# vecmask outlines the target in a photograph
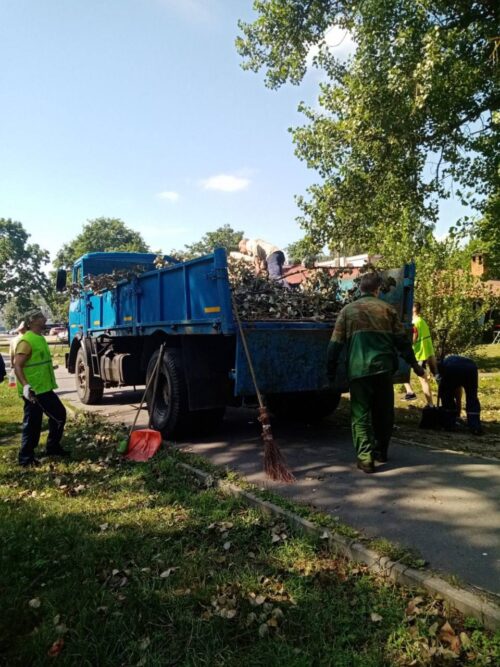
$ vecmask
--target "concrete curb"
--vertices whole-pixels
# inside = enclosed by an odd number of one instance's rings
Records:
[[[452,607],[467,616],[473,617],[480,621],[484,627],[492,631],[500,630],[500,608],[494,605],[468,590],[452,586],[443,579],[431,573],[417,570],[378,554],[355,540],[348,539],[278,506],[262,499],[232,483],[217,479],[212,475],[188,464],[178,462],[178,466],[197,477],[207,487],[216,486],[225,493],[239,498],[251,506],[256,507],[266,514],[282,517],[302,532],[327,540],[330,547],[335,553],[350,560],[367,565],[371,570],[401,585],[426,589],[432,595],[438,594]]]
[[[395,437],[390,440],[396,444],[405,445],[409,445],[434,451],[466,457],[472,457],[481,459],[489,462],[496,463],[500,463],[500,458],[492,456],[486,456],[482,454],[474,452],[470,452],[462,450],[443,449],[427,443],[412,441],[414,440],[407,440]]]

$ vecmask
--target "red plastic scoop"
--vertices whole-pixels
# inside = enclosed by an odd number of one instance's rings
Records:
[[[141,429],[131,433],[129,440],[127,453],[125,455],[126,459],[138,462],[146,461],[154,456],[161,446],[162,440],[162,436],[160,432],[152,429]]]
[[[138,410],[130,430],[129,438],[127,443],[124,442],[124,458],[138,462],[143,462],[148,460],[154,456],[161,446],[162,440],[162,436],[159,431],[151,429],[151,424],[160,370],[160,366],[163,359],[165,344],[162,343],[155,367],[148,381]],[[150,414],[148,428],[134,431],[134,428],[151,382],[153,382],[152,404],[150,410]]]

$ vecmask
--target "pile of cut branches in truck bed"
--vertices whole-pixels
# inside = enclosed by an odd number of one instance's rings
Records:
[[[262,275],[256,276],[251,265],[244,260],[237,260],[228,257],[229,279],[240,317],[244,320],[264,320],[271,319],[304,320],[312,319],[323,321],[333,320],[344,305],[353,299],[357,288],[342,290],[339,281],[339,277],[331,270],[319,267],[309,270],[305,278],[300,284],[288,287],[275,280],[271,280]]]
[[[342,287],[341,278],[352,273],[350,268],[335,269],[323,267],[316,267],[309,269],[299,268],[296,273],[305,273],[303,280],[298,285],[289,285],[270,279],[264,274],[256,276],[252,264],[245,260],[228,256],[229,280],[239,314],[243,320],[304,320],[333,321],[342,307],[354,299],[358,292],[359,277],[354,278],[352,288],[346,289]],[[110,273],[85,276],[84,290],[98,295],[107,290],[113,290],[120,282],[130,280],[144,272],[144,267],[138,266],[125,269],[117,269]],[[71,296],[78,297],[81,291],[81,285],[71,284],[68,288]],[[371,264],[360,268],[361,273],[375,268]],[[383,287],[386,291],[394,281],[390,279]],[[156,264],[157,268],[166,268],[166,263]]]

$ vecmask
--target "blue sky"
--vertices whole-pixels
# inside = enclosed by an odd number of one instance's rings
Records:
[[[34,240],[53,253],[79,233],[85,220],[100,216],[119,217],[141,233],[154,250],[180,248],[223,224],[283,246],[301,237],[294,197],[318,178],[295,158],[288,128],[304,122],[296,110],[300,100],[314,104],[319,74],[310,72],[300,87],[286,86],[276,92],[265,88],[262,75],[243,71],[234,46],[238,19],[253,20],[252,0],[2,0],[0,11],[0,86],[3,93],[0,111],[0,216],[21,221]],[[446,202],[438,230],[441,234],[460,212],[457,204]],[[347,39],[340,48],[350,48]]]

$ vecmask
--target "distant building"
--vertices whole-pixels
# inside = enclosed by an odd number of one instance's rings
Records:
[[[367,264],[376,264],[380,259],[382,255],[370,255],[366,253],[357,255],[339,257],[329,260],[313,262],[315,267],[321,267],[325,269],[331,269],[330,273],[338,275],[347,275],[352,278],[359,276],[359,269]],[[289,284],[293,285],[301,283],[310,273],[310,267],[301,264],[285,266],[283,274]]]
[[[487,254],[482,252],[477,252],[471,256],[471,274],[482,279],[484,284],[488,286],[496,297],[500,297],[500,280],[496,280],[488,279],[488,275]]]

